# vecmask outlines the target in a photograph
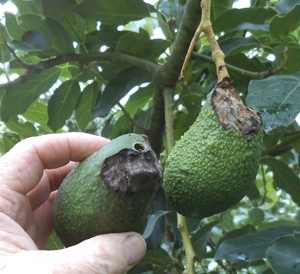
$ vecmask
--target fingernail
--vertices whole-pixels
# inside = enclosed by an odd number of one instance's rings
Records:
[[[127,255],[127,260],[128,266],[135,264],[142,259],[145,253],[146,247],[146,245],[144,239],[139,235],[134,235],[130,236],[126,239],[124,244]]]

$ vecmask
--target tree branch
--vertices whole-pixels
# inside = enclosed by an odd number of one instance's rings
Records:
[[[149,140],[154,151],[158,154],[161,152],[162,146],[162,141],[165,128],[164,113],[164,104],[163,93],[166,89],[172,91],[175,89],[183,62],[193,36],[201,18],[200,0],[188,0],[185,9],[181,25],[178,32],[173,48],[174,48],[166,63],[158,70],[156,72],[154,76],[154,83],[156,87],[156,92],[153,101],[153,110],[149,130]]]
[[[224,81],[222,80],[229,77],[225,63],[224,58],[225,60],[225,55],[219,46],[216,39],[212,28],[212,24],[210,19],[211,1],[209,0],[201,0],[202,16],[201,21],[195,32],[184,61],[181,71],[180,78],[178,79],[182,80],[191,55],[194,47],[201,33],[204,32],[206,36],[210,46],[212,54],[212,58],[215,64],[217,71],[218,83]]]
[[[135,128],[144,134],[147,134],[146,130],[147,129],[141,126],[132,118],[130,114],[123,106],[119,101],[117,104],[118,105],[125,116],[131,123]]]
[[[0,85],[0,89],[9,89],[13,87],[24,83],[34,76],[52,67],[66,63],[71,62],[86,63],[96,61],[101,61],[105,60],[109,61],[122,62],[128,64],[146,71],[152,75],[159,69],[159,66],[156,64],[146,60],[132,56],[124,54],[120,54],[109,51],[101,52],[83,54],[67,54],[56,57],[45,61],[41,61],[36,64],[27,64],[27,70],[17,78],[14,80]]]
[[[0,29],[2,41],[4,45],[11,53],[16,60],[23,68],[28,69],[30,65],[25,62],[21,59],[19,57],[15,52],[7,43],[4,33],[3,29]]]
[[[258,80],[267,78],[273,75],[277,74],[284,69],[288,57],[286,57],[282,64],[276,68],[265,71],[260,72],[256,72],[245,70],[241,68],[226,63],[226,67],[230,72],[234,72],[242,76],[248,77],[252,79],[256,79]],[[193,52],[191,56],[193,60],[199,60],[204,61],[211,64],[215,64],[212,58],[206,55]]]
[[[282,139],[281,143],[274,146],[262,152],[262,157],[267,156],[267,155],[275,157],[276,156],[283,154],[292,149],[292,148],[291,144],[294,142],[299,140],[300,138],[300,131],[298,131],[293,134],[294,135],[287,135],[287,137]]]

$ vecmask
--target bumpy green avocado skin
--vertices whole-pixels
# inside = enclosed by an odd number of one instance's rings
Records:
[[[163,185],[167,198],[175,210],[179,213],[188,217],[197,218],[201,219],[224,211],[238,203],[245,195],[254,181],[256,177],[259,165],[262,145],[263,130],[261,126],[256,133],[248,140],[233,128],[224,129],[220,124],[211,105],[211,91],[195,122],[176,144],[168,157],[165,168]]]
[[[69,246],[74,245],[84,240],[100,234],[131,231],[135,231],[142,234],[147,223],[148,214],[152,199],[162,179],[162,169],[149,145],[145,140],[145,136],[134,134],[128,134],[117,138],[101,149],[88,157],[67,176],[58,190],[54,204],[54,227],[57,234],[65,246]],[[126,168],[121,172],[119,167]],[[135,166],[130,166],[133,161]],[[103,172],[108,172],[103,176]]]

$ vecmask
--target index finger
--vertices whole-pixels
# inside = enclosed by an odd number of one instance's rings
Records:
[[[109,140],[98,136],[82,133],[64,133],[60,134],[53,134],[36,137],[32,137],[24,140],[19,143],[6,154],[0,158],[0,186],[2,185],[20,193],[25,194],[32,190],[39,182],[43,174],[44,169],[51,169],[60,167],[65,165],[70,161],[80,162],[88,156],[108,143]]]

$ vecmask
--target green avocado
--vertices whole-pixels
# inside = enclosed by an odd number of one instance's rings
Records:
[[[53,211],[54,229],[64,245],[69,246],[74,245],[84,240],[100,234],[134,231],[142,234],[147,224],[147,219],[152,199],[157,189],[161,185],[163,170],[149,144],[146,136],[131,133],[121,136],[113,140],[101,149],[90,155],[68,174],[59,188],[55,198]]]
[[[170,203],[177,212],[188,217],[201,219],[225,211],[239,202],[246,194],[255,180],[258,171],[262,147],[263,134],[262,121],[259,114],[244,105],[230,81],[217,85],[208,95],[207,99],[194,123],[175,145],[167,159],[163,179],[163,187]]]

